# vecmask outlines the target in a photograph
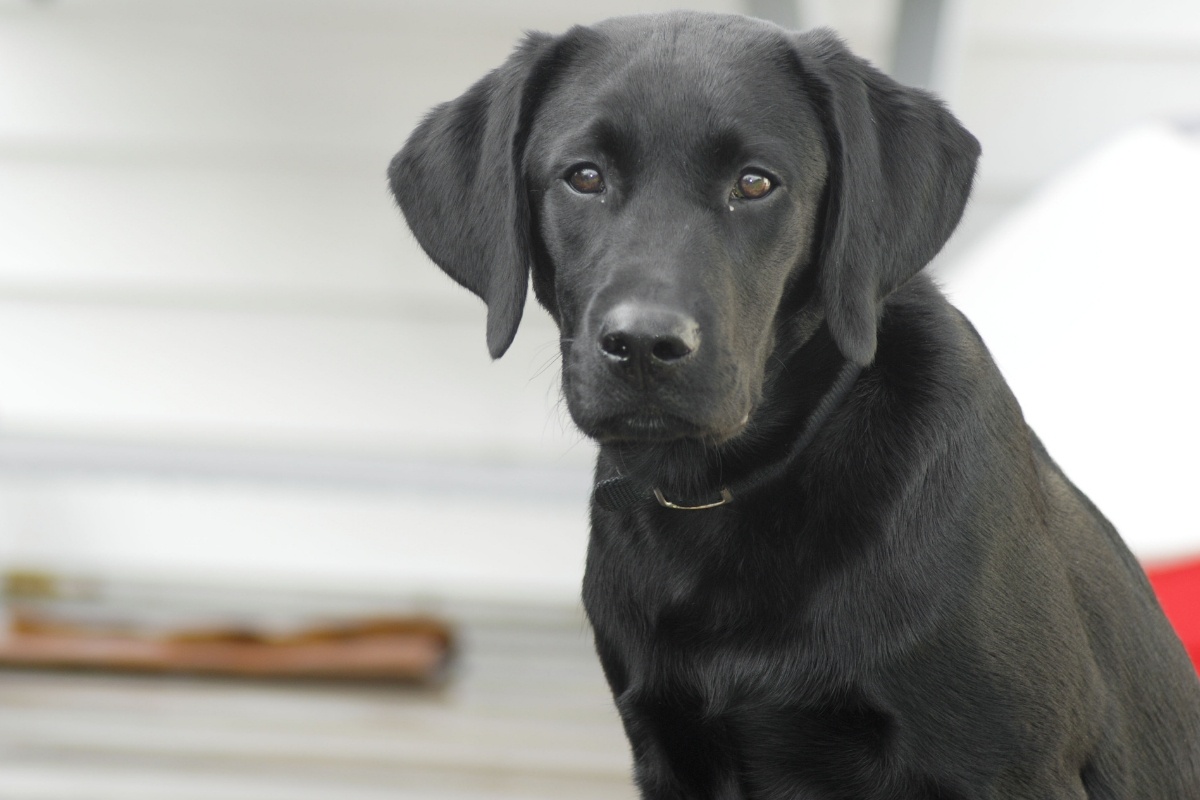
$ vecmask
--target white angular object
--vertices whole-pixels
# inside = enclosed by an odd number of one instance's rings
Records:
[[[1051,182],[942,276],[948,294],[978,328],[1025,411],[1026,418],[1066,473],[1102,510],[1142,560],[1156,561],[1200,553],[1200,522],[1193,499],[1200,480],[1197,384],[1197,299],[1200,295],[1200,137],[1164,123],[1137,128],[1109,143]]]

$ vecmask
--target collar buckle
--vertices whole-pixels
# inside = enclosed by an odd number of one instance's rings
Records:
[[[653,493],[659,504],[663,507],[678,510],[704,510],[722,506],[733,502],[733,495],[728,487],[723,487],[720,491],[720,499],[711,503],[690,506],[677,504],[666,499],[660,489],[654,488]]]

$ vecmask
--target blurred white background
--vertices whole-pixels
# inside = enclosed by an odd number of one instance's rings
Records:
[[[165,602],[175,590],[374,598],[371,602],[448,609],[506,604],[565,610],[588,658],[576,614],[593,448],[574,432],[558,402],[555,331],[532,304],[511,353],[492,364],[483,342],[484,308],[425,260],[392,204],[382,175],[390,158],[428,107],[453,97],[502,60],[525,29],[555,30],[613,15],[674,7],[666,2],[331,0],[0,0],[0,569],[75,576]],[[935,267],[940,279],[981,329],[1050,450],[1148,560],[1200,552],[1200,529],[1185,504],[1197,482],[1193,310],[1200,264],[1197,141],[1178,125],[1200,119],[1200,5],[1191,0],[931,0],[922,7],[939,13],[930,81],[983,144],[985,156],[968,218]],[[782,9],[806,25],[832,25],[859,52],[885,68],[895,62],[899,19],[923,5],[915,0],[807,0],[794,4],[706,0],[689,7],[717,11]]]

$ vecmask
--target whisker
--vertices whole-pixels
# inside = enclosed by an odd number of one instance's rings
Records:
[[[547,359],[542,366],[536,369],[529,379],[530,383],[542,376],[545,372],[559,361],[561,360],[561,356],[556,353]]]

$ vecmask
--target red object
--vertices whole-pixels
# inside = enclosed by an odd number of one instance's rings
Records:
[[[1163,609],[1183,643],[1194,665],[1200,670],[1200,559],[1196,559],[1147,569],[1147,574]]]

